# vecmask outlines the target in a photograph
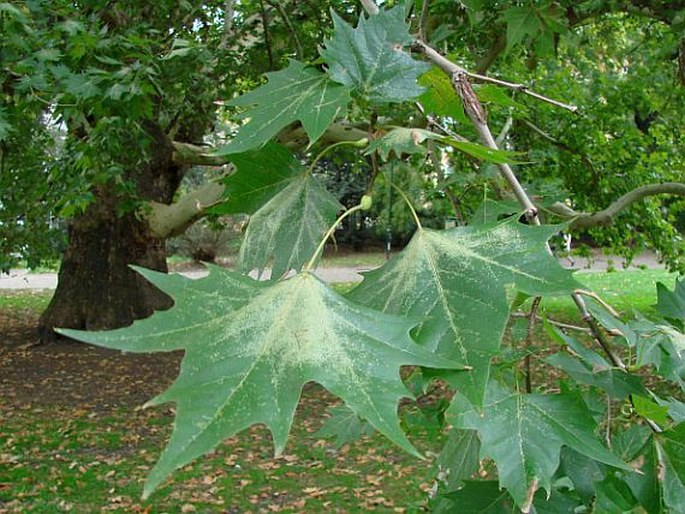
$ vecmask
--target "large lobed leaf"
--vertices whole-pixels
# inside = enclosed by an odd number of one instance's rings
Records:
[[[397,444],[414,455],[419,455],[401,431],[397,415],[397,401],[409,394],[399,377],[399,366],[406,365],[455,368],[459,366],[415,344],[408,336],[413,322],[354,305],[330,289],[312,274],[304,273],[288,280],[269,285],[230,271],[212,267],[210,277],[196,281],[145,270],[139,270],[149,280],[175,299],[175,307],[122,329],[100,332],[61,330],[64,335],[109,348],[140,352],[185,349],[185,355],[178,378],[170,388],[149,403],[175,402],[177,406],[173,434],[160,459],[149,475],[144,491],[145,498],[174,470],[212,449],[225,439],[254,424],[263,423],[271,431],[277,455],[284,449],[302,387],[306,382],[316,381],[344,400],[346,405]]]
[[[381,268],[366,274],[362,283],[350,293],[350,298],[357,302],[390,314],[401,314],[424,320],[415,336],[422,345],[439,354],[473,368],[472,372],[452,378],[453,384],[476,405],[481,403],[489,376],[490,358],[497,354],[509,314],[508,288],[513,286],[530,295],[567,294],[580,286],[564,268],[546,250],[546,241],[559,228],[548,226],[527,226],[510,219],[502,223],[458,228],[448,231],[419,229],[404,250]]]
[[[333,38],[325,40],[325,47],[321,52],[321,56],[329,68],[328,73],[334,81],[354,88],[362,95],[374,102],[382,103],[407,101],[417,97],[425,91],[417,82],[419,76],[431,67],[427,64],[413,59],[403,48],[412,41],[405,20],[405,10],[403,4],[390,9],[384,9],[378,14],[368,18],[361,16],[355,29],[333,12],[334,30]]]
[[[350,89],[345,86],[332,82],[326,74],[295,60],[291,60],[287,69],[266,74],[268,83],[229,102],[226,105],[245,107],[246,111],[241,115],[245,119],[249,118],[249,122],[242,126],[233,140],[217,151],[218,156],[243,152],[260,147],[275,136],[281,130],[295,121],[300,121],[308,136],[311,144],[317,141],[341,111],[345,110],[350,98]]]
[[[457,428],[477,430],[481,441],[481,458],[491,457],[497,466],[500,485],[506,488],[522,510],[527,511],[537,489],[541,487],[551,493],[551,479],[559,465],[561,446],[567,446],[592,459],[623,469],[631,469],[600,443],[594,432],[596,425],[591,413],[579,395],[574,393],[556,394],[522,394],[508,390],[493,380],[489,385],[482,408],[476,408],[461,394],[456,395],[448,413]]]

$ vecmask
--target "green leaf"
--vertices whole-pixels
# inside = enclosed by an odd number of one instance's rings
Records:
[[[521,153],[489,148],[480,144],[464,141],[460,141],[450,138],[445,138],[444,142],[456,149],[471,156],[481,160],[498,164],[505,163],[514,163],[521,162],[516,159],[523,154]]]
[[[240,252],[239,269],[246,273],[256,268],[261,274],[273,260],[271,278],[279,278],[291,269],[299,270],[310,259],[328,228],[335,222],[337,212],[345,209],[294,156],[287,148],[270,142],[260,150],[230,155],[230,159],[236,167],[236,172],[224,180],[227,201],[214,208],[213,212],[219,214],[230,214],[243,213],[251,215],[250,220]]]
[[[662,406],[650,400],[644,396],[636,395],[631,398],[632,400],[633,406],[638,414],[655,422],[662,425],[668,422],[668,406]]]
[[[685,325],[685,279],[676,280],[674,290],[670,291],[663,283],[657,281],[657,303],[656,308],[658,313],[665,318],[677,323],[682,332]]]
[[[508,107],[517,109],[523,112],[527,111],[527,107],[524,105],[512,99],[502,88],[492,84],[485,84],[481,85],[477,85],[473,88],[481,102],[488,103],[492,103],[504,107]]]
[[[401,314],[425,320],[415,334],[418,341],[429,349],[472,368],[472,372],[455,377],[452,383],[475,404],[480,404],[488,381],[491,357],[497,354],[509,314],[508,288],[513,286],[530,295],[567,294],[580,286],[572,277],[571,272],[562,268],[546,251],[546,240],[559,229],[552,226],[526,226],[510,218],[501,223],[481,226],[459,227],[445,232],[419,228],[406,248],[382,267],[365,274],[363,282],[349,294],[353,300],[390,314]]]
[[[216,151],[217,156],[243,152],[260,147],[273,138],[281,130],[295,121],[300,121],[310,140],[310,145],[317,141],[341,111],[345,110],[350,98],[350,91],[348,87],[333,83],[326,74],[295,60],[291,60],[287,69],[267,74],[268,83],[225,104],[247,108],[240,116],[250,120],[241,127],[233,140]]]
[[[471,478],[478,470],[480,462],[479,456],[480,444],[476,431],[470,430],[463,430],[452,428],[449,434],[448,439],[437,458],[434,467],[435,474],[442,473],[445,477],[444,482],[448,490],[452,490],[457,488],[459,484]]]
[[[245,273],[257,268],[260,275],[273,259],[271,279],[279,278],[291,269],[300,270],[312,256],[328,228],[334,223],[337,213],[345,208],[310,174],[306,172],[292,179],[289,184],[269,200],[251,216],[239,256],[239,269]]]
[[[403,48],[412,41],[405,21],[405,10],[403,4],[390,9],[384,9],[378,14],[367,18],[362,15],[355,29],[332,11],[334,24],[333,38],[325,40],[325,47],[321,52],[321,56],[329,68],[328,73],[333,80],[347,86],[353,87],[370,101],[379,103],[400,102],[414,99],[425,91],[417,82],[419,76],[429,69],[430,65],[413,59]]]
[[[478,207],[472,216],[469,220],[469,225],[486,225],[495,223],[515,215],[520,216],[522,213],[522,209],[519,203],[515,201],[497,201],[487,198]]]
[[[397,415],[397,401],[409,394],[399,377],[399,367],[405,365],[456,367],[453,363],[432,354],[414,343],[409,336],[412,322],[365,308],[347,301],[309,272],[278,283],[257,282],[234,272],[212,267],[208,278],[197,281],[140,269],[144,277],[175,299],[174,307],[122,329],[100,332],[61,330],[64,335],[109,348],[138,352],[186,350],[179,376],[172,386],[149,403],[153,405],[176,402],[176,418],[171,438],[164,452],[148,477],[143,496],[147,498],[172,471],[213,449],[225,439],[255,424],[264,424],[272,433],[276,454],[281,453],[286,443],[302,387],[309,381],[318,382],[340,398],[355,412],[394,442],[414,455],[419,455],[402,432]]]
[[[314,437],[333,438],[335,447],[339,448],[348,443],[356,441],[364,436],[373,434],[374,430],[372,426],[367,422],[359,417],[354,411],[345,405],[340,405],[330,409],[330,416],[319,430],[313,434]]]
[[[681,388],[685,389],[685,336],[670,325],[659,325],[643,318],[629,324],[629,325],[637,335],[636,346],[637,353],[636,364],[639,367],[653,364],[660,376],[679,384]]]
[[[532,4],[528,6],[521,6],[511,7],[504,11],[502,17],[507,25],[507,48],[509,49],[520,43],[527,37],[535,37],[540,30],[540,25],[535,8]]]
[[[510,496],[504,490],[500,490],[499,485],[497,481],[471,480],[465,482],[465,486],[458,490],[445,495],[453,504],[454,512],[458,512],[461,514],[511,514],[514,510],[514,506]]]
[[[556,353],[545,359],[546,362],[564,371],[572,378],[576,381],[582,384],[598,387],[614,398],[622,400],[633,394],[646,394],[640,378],[636,376],[617,369],[594,369],[569,355],[562,353]]]
[[[617,514],[634,512],[634,509],[638,507],[638,503],[627,484],[610,473],[603,481],[595,483],[596,499],[595,497],[594,511],[597,512]]]
[[[643,395],[647,394],[640,377],[621,370],[612,368],[608,362],[597,353],[587,348],[581,343],[545,321],[545,328],[548,334],[558,343],[567,345],[580,359],[575,358],[565,353],[558,352],[544,359],[550,364],[562,370],[579,383],[594,386],[603,390],[613,397],[619,399],[624,399],[630,395]]]
[[[685,512],[685,423],[681,423],[673,429],[656,435],[658,456],[661,470],[664,504],[674,512]]]
[[[605,466],[590,458],[568,447],[563,447],[560,456],[560,472],[566,475],[571,481],[576,492],[581,500],[587,505],[591,505],[594,500],[595,492],[594,482],[602,480],[605,476]]]
[[[450,78],[439,68],[434,66],[419,78],[419,84],[427,89],[418,100],[423,106],[427,113],[439,116],[449,117],[461,123],[468,123],[469,121],[464,112],[462,101],[461,101],[453,87]]]
[[[100,89],[98,85],[101,80],[100,78],[87,73],[70,74],[64,81],[66,92],[81,100],[86,100],[100,95]]]
[[[229,155],[229,159],[236,166],[236,171],[223,180],[225,187],[225,196],[229,199],[216,208],[214,212],[222,214],[253,214],[257,211],[272,198],[286,187],[298,176],[303,174],[305,169],[289,149],[275,143],[268,143],[258,151],[251,151]]]
[[[523,510],[533,497],[533,493],[540,487],[551,493],[551,479],[558,467],[561,447],[567,446],[595,460],[623,469],[631,469],[600,443],[594,433],[596,424],[589,410],[578,394],[520,394],[506,389],[496,382],[490,382],[482,409],[474,408],[463,394],[457,394],[448,412],[453,419],[453,424],[460,428],[478,430],[482,445],[481,457],[489,456],[496,462],[500,481]]]
[[[368,155],[377,151],[385,161],[393,151],[398,158],[401,154],[415,154],[419,153],[424,154],[428,150],[421,144],[427,140],[437,140],[442,141],[444,138],[438,134],[425,129],[413,128],[397,127],[388,132],[381,137],[373,141],[366,149],[365,154]]]

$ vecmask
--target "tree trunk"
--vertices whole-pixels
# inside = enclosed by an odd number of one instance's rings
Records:
[[[70,220],[68,227],[69,242],[60,267],[57,289],[49,305],[39,320],[39,334],[43,341],[55,339],[56,333],[52,330],[57,327],[93,330],[111,329],[129,325],[136,319],[147,317],[157,310],[169,308],[174,302],[129,267],[134,265],[167,272],[165,240],[155,236],[144,216],[132,211],[121,214],[122,196],[111,183],[94,188],[95,201],[81,214]],[[136,181],[138,200],[170,204],[182,177],[182,169],[172,163],[172,145],[156,127],[150,126],[149,130],[153,143],[149,164],[129,174],[129,178]]]

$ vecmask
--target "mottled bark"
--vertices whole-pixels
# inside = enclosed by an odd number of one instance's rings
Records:
[[[121,212],[123,198],[114,185],[106,184],[93,189],[95,200],[83,213],[70,220],[68,228],[69,242],[60,267],[58,285],[51,303],[41,317],[39,327],[41,338],[47,340],[55,338],[53,328],[58,327],[95,330],[115,328],[131,324],[134,320],[149,316],[154,310],[170,308],[172,300],[133,271],[129,266],[134,265],[166,272],[166,254],[164,240],[153,233],[146,218],[136,211]],[[148,164],[129,172],[129,177],[137,183],[138,200],[170,204],[182,177],[182,169],[172,161],[172,146],[158,128],[151,125],[148,129],[152,142]]]

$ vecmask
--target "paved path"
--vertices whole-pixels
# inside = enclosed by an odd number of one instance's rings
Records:
[[[57,284],[57,273],[31,273],[26,270],[11,270],[9,274],[0,274],[0,290],[38,290],[55,289]],[[324,268],[320,269],[315,272],[322,280],[329,282],[355,282],[360,281],[362,277],[359,273],[371,269],[367,268]],[[181,272],[179,273],[189,278],[196,279],[206,276],[209,272],[199,269]]]
[[[57,275],[53,273],[44,273],[36,274],[23,270],[11,270],[10,274],[0,274],[0,290],[35,290],[54,289],[57,284]],[[618,269],[622,269],[623,258],[606,256],[598,252],[590,259],[576,257],[573,265],[567,258],[560,258],[560,263],[566,267],[579,270],[596,271],[606,270],[610,265]],[[314,272],[323,280],[329,282],[355,282],[361,280],[360,272],[368,271],[371,267],[350,268],[328,267],[321,267]],[[655,255],[651,253],[644,253],[634,259],[631,269],[638,267],[663,268],[658,262]],[[194,279],[203,277],[208,273],[204,270],[181,271],[181,274]]]

